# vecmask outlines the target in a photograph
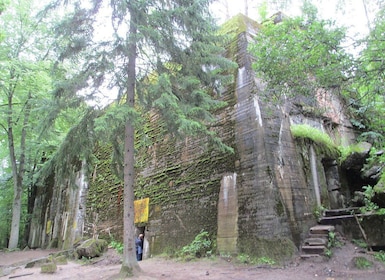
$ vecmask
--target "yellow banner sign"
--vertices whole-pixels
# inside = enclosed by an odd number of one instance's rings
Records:
[[[137,223],[144,223],[148,222],[149,208],[149,198],[144,198],[146,199],[135,200],[134,203],[134,213],[135,211],[134,222]]]

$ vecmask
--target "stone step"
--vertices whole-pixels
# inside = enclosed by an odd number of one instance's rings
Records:
[[[335,231],[335,227],[332,225],[316,225],[318,226],[311,227],[310,230],[310,234],[326,234],[328,237],[329,232],[333,232]]]
[[[300,258],[305,259],[315,258],[319,258],[322,256],[319,254],[302,254],[301,253]]]
[[[327,246],[328,242],[327,238],[323,237],[324,238],[318,237],[311,237],[304,240],[305,247],[306,246]]]
[[[311,234],[311,232],[308,236],[308,238],[323,238],[328,239],[329,237],[329,233],[317,234]]]
[[[306,246],[302,246],[301,250],[302,252],[303,253],[307,255],[319,254],[323,254],[325,250],[326,247],[324,246],[308,246],[304,245]]]

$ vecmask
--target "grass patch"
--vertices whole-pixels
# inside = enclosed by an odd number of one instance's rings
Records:
[[[364,240],[360,239],[353,239],[352,242],[357,246],[360,248],[366,249],[368,248],[367,244]]]
[[[370,261],[364,257],[354,257],[353,260],[353,262],[356,268],[361,269],[368,269],[372,267],[373,266],[373,262]]]
[[[361,153],[366,150],[365,149],[360,143],[356,144],[355,144],[347,146],[339,146],[339,148],[341,155],[339,159],[341,163],[342,162],[346,160],[348,156],[354,153]]]
[[[237,261],[243,264],[260,265],[267,265],[272,266],[276,264],[276,262],[272,259],[268,257],[258,257],[260,258],[255,257],[245,254],[239,254],[237,257]]]
[[[308,140],[315,144],[318,150],[323,153],[333,158],[339,158],[340,154],[339,150],[332,140],[328,134],[320,130],[309,125],[303,124],[298,125],[293,125],[290,127],[292,135],[297,139]]]
[[[374,256],[375,260],[379,261],[383,263],[385,263],[385,252],[381,250],[381,251],[375,253]]]

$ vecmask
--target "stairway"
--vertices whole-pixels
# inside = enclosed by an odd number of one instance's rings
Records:
[[[360,209],[357,207],[353,207],[349,208],[325,210],[322,216],[318,221],[318,225],[310,228],[309,233],[309,237],[305,239],[303,244],[301,247],[301,258],[318,257],[324,255],[327,248],[328,250],[329,234],[331,232],[335,232],[335,225],[340,224],[344,220],[351,219],[355,219],[365,215],[360,213]]]
[[[325,252],[328,246],[329,237],[329,233],[335,231],[335,227],[332,225],[316,225],[318,226],[311,227],[309,231],[309,238],[305,239],[303,244],[301,247],[301,258],[306,258],[317,257],[322,256]]]
[[[355,219],[355,217],[361,217],[365,215],[360,213],[360,208],[358,207],[352,207],[350,208],[349,208],[325,210],[322,216],[319,220],[319,224],[326,225],[334,225],[339,224],[344,220],[351,219]]]

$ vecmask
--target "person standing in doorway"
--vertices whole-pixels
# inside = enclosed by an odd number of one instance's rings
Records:
[[[137,237],[135,241],[136,249],[136,253],[137,261],[141,261],[143,256],[143,242],[144,236],[143,234],[139,234],[139,236]]]

